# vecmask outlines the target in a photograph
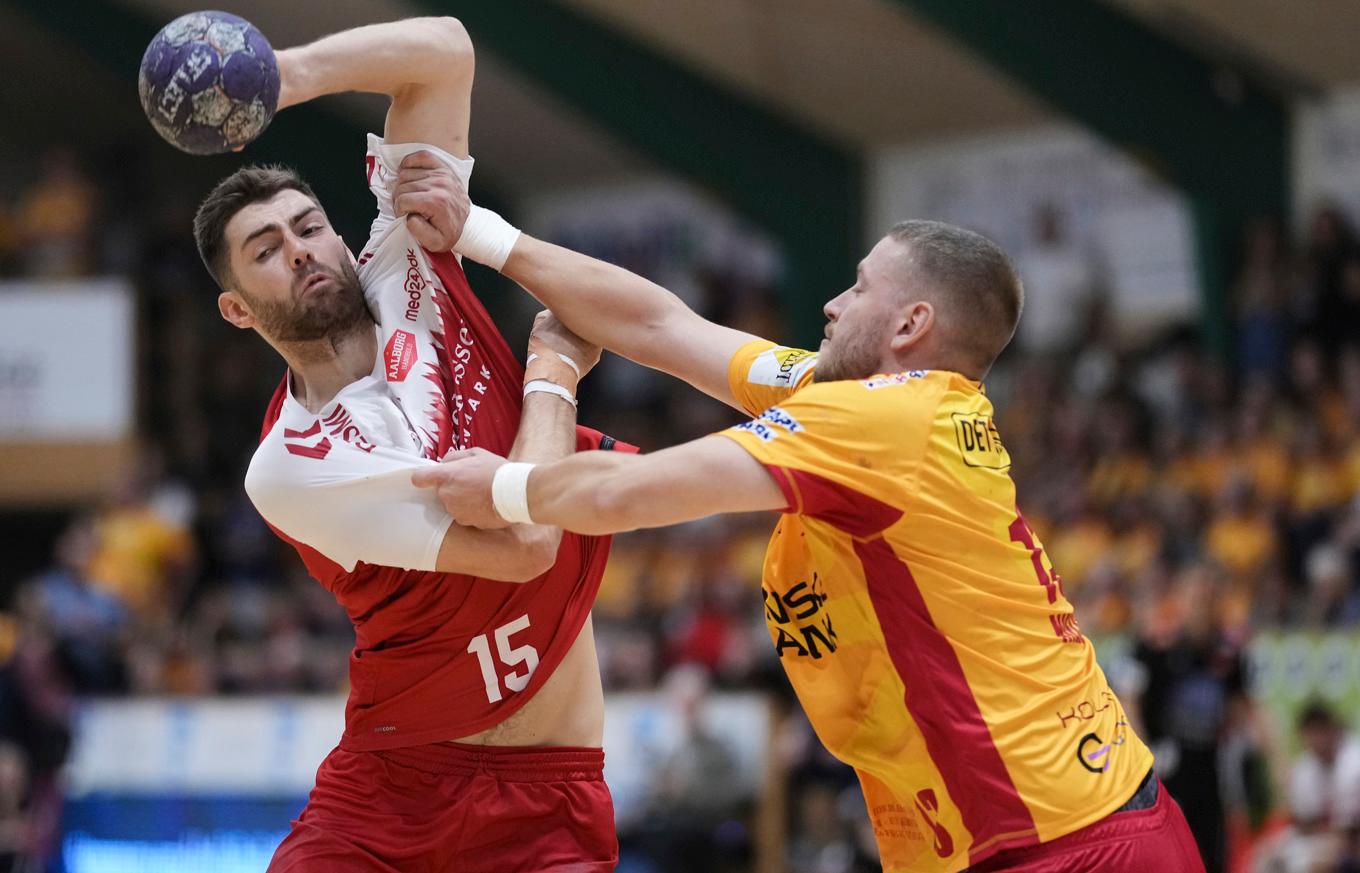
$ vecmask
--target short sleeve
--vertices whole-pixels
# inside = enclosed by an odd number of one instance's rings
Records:
[[[812,351],[781,346],[766,340],[755,340],[741,347],[733,356],[728,367],[729,386],[735,399],[752,416],[785,399],[799,389],[811,383],[818,354]]]
[[[843,381],[810,385],[755,418],[720,433],[738,443],[769,470],[790,504],[786,511],[823,519],[856,536],[870,536],[895,523],[905,512],[915,492],[918,471],[924,456],[935,410],[930,391],[873,391],[861,382]]]
[[[371,226],[369,249],[373,248],[374,243],[386,235],[388,229],[396,220],[392,199],[392,191],[395,186],[400,163],[408,155],[417,151],[429,151],[451,168],[464,186],[468,185],[475,161],[470,157],[459,158],[436,146],[422,143],[386,143],[380,136],[369,133],[366,157],[366,173],[368,186],[375,198],[379,213]]]
[[[262,517],[273,527],[293,540],[309,546],[350,572],[358,562],[411,570],[434,571],[445,533],[452,522],[431,490],[416,488],[410,481],[413,471],[432,462],[377,447],[368,452],[340,439],[302,447],[268,439],[257,452],[246,475],[245,490]]]

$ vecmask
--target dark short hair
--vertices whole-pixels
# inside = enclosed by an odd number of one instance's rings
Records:
[[[894,225],[889,234],[893,239],[908,246],[916,276],[940,296],[950,312],[956,335],[952,338],[967,359],[984,374],[1013,336],[1023,305],[1023,288],[1017,273],[1001,248],[982,234],[942,222],[923,220],[908,220]]]
[[[280,165],[252,165],[243,167],[219,182],[201,202],[196,213],[193,226],[195,241],[201,258],[206,268],[221,287],[226,288],[230,277],[229,262],[225,249],[225,229],[230,220],[245,206],[268,200],[284,190],[296,190],[305,195],[321,208],[319,201],[312,189],[294,169]]]
[[[1337,727],[1341,724],[1332,708],[1322,701],[1317,699],[1311,699],[1298,714],[1297,725],[1299,730],[1316,729],[1324,729]]]

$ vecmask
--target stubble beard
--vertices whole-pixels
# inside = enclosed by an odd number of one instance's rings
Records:
[[[289,344],[338,339],[353,333],[371,320],[358,276],[351,264],[342,261],[339,271],[319,264],[312,272],[320,272],[330,277],[338,286],[328,293],[301,298],[290,297],[285,303],[255,299],[247,292],[240,292],[250,305],[263,333],[278,343]]]
[[[813,382],[826,382],[868,378],[878,371],[880,362],[878,337],[871,335],[869,331],[853,333],[847,331],[838,335],[836,339],[829,342],[827,351],[820,355],[813,371]]]

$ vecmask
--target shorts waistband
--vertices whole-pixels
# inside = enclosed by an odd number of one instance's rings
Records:
[[[438,775],[473,775],[481,771],[503,781],[529,782],[550,781],[599,781],[603,779],[604,750],[600,748],[582,747],[525,747],[485,746],[443,742],[378,751],[373,753],[395,764]]]
[[[1112,814],[1150,809],[1155,805],[1159,795],[1159,783],[1151,769],[1129,800]]]

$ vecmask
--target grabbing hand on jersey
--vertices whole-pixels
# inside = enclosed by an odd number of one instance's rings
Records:
[[[458,524],[473,528],[492,529],[505,527],[509,524],[497,511],[494,504],[492,484],[497,470],[506,463],[506,459],[481,448],[454,450],[446,454],[439,465],[419,469],[412,475],[412,483],[418,487],[432,488],[448,513]]]
[[[424,249],[434,252],[450,252],[462,233],[471,205],[466,189],[458,180],[451,168],[429,151],[421,150],[406,156],[399,166],[396,185],[393,190],[393,208],[396,215],[405,219],[410,233]]]

